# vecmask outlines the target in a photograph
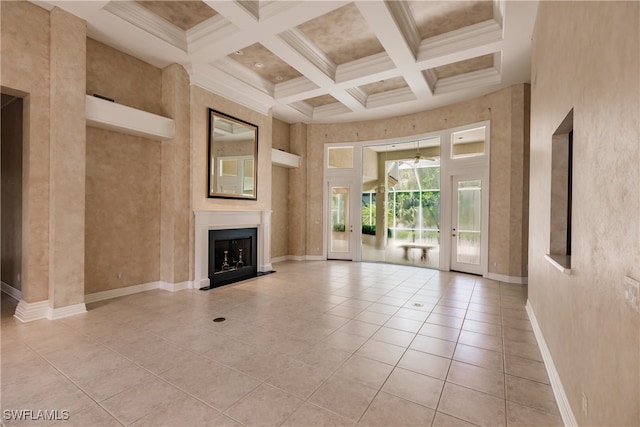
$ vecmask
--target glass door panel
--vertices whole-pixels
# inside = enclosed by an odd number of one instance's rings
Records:
[[[452,252],[451,265],[453,270],[477,274],[481,274],[482,244],[482,181],[478,179],[462,179],[454,176],[453,187],[455,193],[452,214]]]
[[[352,184],[348,183],[329,182],[329,188],[330,206],[329,219],[328,242],[328,259],[338,259],[351,260],[355,259],[354,226],[359,220],[353,218],[354,214],[353,206],[357,206],[357,202],[353,202],[354,193]]]

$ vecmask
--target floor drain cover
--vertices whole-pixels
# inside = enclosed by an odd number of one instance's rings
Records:
[[[423,304],[419,303],[414,303],[413,305],[416,307],[423,307]]]
[[[213,319],[213,322],[224,322],[226,319],[222,317],[217,318]]]

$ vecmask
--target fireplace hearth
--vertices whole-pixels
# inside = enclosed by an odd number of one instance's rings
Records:
[[[202,290],[206,290],[240,281],[257,276],[257,228],[244,228],[240,229],[209,230],[208,234],[209,240],[208,275],[210,286],[201,288]]]

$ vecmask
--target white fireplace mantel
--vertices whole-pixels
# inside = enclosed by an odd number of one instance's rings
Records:
[[[209,249],[208,244],[208,231],[224,229],[257,228],[258,260],[258,272],[267,272],[272,270],[270,258],[271,232],[271,210],[242,211],[234,210],[196,210],[195,215],[195,250],[194,287],[209,287],[208,266]]]

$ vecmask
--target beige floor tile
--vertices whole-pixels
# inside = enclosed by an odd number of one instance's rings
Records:
[[[176,400],[185,397],[185,393],[173,386],[157,378],[151,378],[151,379],[137,384],[130,388],[104,401],[100,402],[101,406],[122,423],[126,425],[130,424],[147,415],[154,412]]]
[[[268,385],[262,385],[255,390],[230,407],[230,408],[223,413],[246,426],[276,426],[282,423],[293,414],[304,401],[285,392],[272,387]]]
[[[71,414],[78,412],[93,405],[95,402],[75,385],[57,372],[52,370],[39,377],[30,378],[24,381],[7,385],[2,383],[2,410],[47,410],[67,410]],[[14,420],[6,424],[18,424]]]
[[[392,365],[384,363],[365,357],[354,355],[341,366],[340,370],[336,371],[336,375],[357,381],[375,389],[379,389],[383,384],[393,369]]]
[[[457,342],[460,332],[460,328],[452,328],[440,325],[429,323],[425,323],[422,327],[418,333],[422,335],[430,336],[450,341]]]
[[[481,333],[474,332],[466,330],[462,330],[459,337],[458,342],[467,345],[482,348],[488,350],[499,352],[502,352],[503,344],[502,337],[498,336],[488,335]]]
[[[282,425],[282,427],[311,427],[315,426],[332,427],[351,427],[355,424],[355,420],[351,420],[307,402],[300,406],[293,415],[290,416]]]
[[[440,396],[444,383],[443,381],[424,375],[400,368],[395,368],[381,390],[395,396],[400,397],[425,406],[432,409],[437,407]]]
[[[202,360],[175,367],[159,375],[170,383],[221,411],[225,410],[234,403],[260,385],[259,381],[233,369],[220,365],[215,362]]]
[[[465,318],[466,310],[461,308],[450,307],[445,305],[439,304],[434,307],[433,312],[434,313],[452,317]]]
[[[323,340],[323,342],[332,347],[351,353],[353,353],[358,350],[358,348],[367,341],[367,338],[357,335],[350,334],[345,332],[336,331]]]
[[[378,325],[382,325],[390,319],[392,315],[383,314],[365,310],[356,316],[355,319],[361,321]]]
[[[533,381],[508,375],[506,376],[507,394],[507,400],[513,402],[519,403],[555,415],[559,415],[558,407],[551,386]]]
[[[395,426],[429,426],[434,416],[435,411],[420,405],[384,392],[380,392],[376,397],[358,424],[358,426],[378,426],[382,427]]]
[[[502,329],[501,325],[492,324],[468,319],[466,319],[463,324],[462,329],[463,330],[489,335],[498,337],[502,337]]]
[[[565,425],[559,415],[551,414],[526,406],[518,404],[514,402],[507,402],[507,425],[510,427],[537,427],[541,426],[552,427],[561,427]]]
[[[533,331],[532,325],[528,319],[521,319],[509,317],[503,317],[503,323],[502,321],[503,326],[521,330],[529,331]]]
[[[339,305],[339,306],[332,308],[325,313],[337,316],[348,318],[355,318],[358,314],[364,310],[363,308],[348,306]]]
[[[376,300],[375,302],[382,304],[390,305],[400,307],[404,305],[408,300],[408,298],[400,298],[387,296],[383,296]]]
[[[505,373],[518,377],[540,382],[546,384],[550,384],[546,369],[544,363],[529,359],[523,358],[509,354],[505,354]]]
[[[423,322],[428,318],[430,312],[421,310],[417,310],[412,308],[401,308],[395,313],[395,317],[399,317],[413,320]]]
[[[529,320],[528,314],[527,314],[526,310],[523,305],[522,307],[512,308],[505,308],[503,307],[501,311],[503,318],[514,318],[518,319]]]
[[[368,323],[355,320],[351,320],[342,327],[338,329],[339,331],[368,338],[372,336],[381,326]]]
[[[376,395],[377,390],[363,385],[355,381],[335,376],[324,384],[310,397],[308,401],[344,417],[356,421],[360,418]]]
[[[391,328],[382,327],[370,338],[372,339],[396,345],[403,347],[408,347],[413,340],[416,336],[416,334]]]
[[[438,411],[443,412],[447,414],[481,426],[506,426],[505,400],[477,391],[453,384],[446,383],[438,407]]]
[[[473,427],[477,425],[451,416],[441,412],[437,412],[433,421],[432,427]]]
[[[310,349],[309,351],[295,356],[295,359],[303,362],[307,364],[321,369],[330,370],[335,370],[351,356],[351,353],[337,349],[323,343],[324,344],[318,344]]]
[[[303,399],[308,398],[320,385],[324,380],[328,378],[332,371],[327,369],[322,369],[317,367],[311,366],[299,361],[292,361],[289,365],[275,372],[266,382],[293,395]]]
[[[450,359],[414,350],[408,349],[398,364],[397,366],[410,370],[444,380],[446,377],[451,361]]]
[[[393,316],[386,322],[384,326],[386,327],[400,330],[413,333],[417,333],[423,325],[423,322],[410,319],[402,318],[397,316]]]
[[[469,304],[468,310],[471,311],[475,311],[489,314],[498,315],[498,317],[501,313],[501,309],[499,305],[487,304],[483,304],[473,303],[473,302]]]
[[[458,344],[454,353],[453,359],[459,361],[490,369],[504,372],[503,361],[503,353],[496,352],[462,344]]]
[[[203,427],[209,426],[232,427],[241,427],[241,424],[224,415],[215,409],[189,396],[183,396],[173,401],[166,405],[160,407],[130,425],[136,427],[167,427],[178,426]],[[89,423],[84,426],[90,425],[94,425]]]
[[[360,347],[360,348],[355,354],[385,363],[391,365],[395,365],[405,352],[407,348],[375,340],[370,340]]]
[[[89,407],[73,413],[69,413],[69,418],[66,420],[61,420],[53,424],[53,426],[60,427],[84,427],[88,426],[95,427],[120,427],[123,425],[97,404],[95,404]]]
[[[450,341],[444,340],[438,338],[421,335],[417,335],[411,344],[409,348],[447,358],[452,358],[456,344]]]
[[[531,343],[515,341],[508,339],[503,339],[504,347],[504,353],[538,361],[543,362],[542,356],[537,345]]]
[[[465,317],[466,319],[484,322],[498,325],[502,324],[502,319],[500,315],[498,315],[469,310],[468,310]]]
[[[448,316],[436,313],[432,313],[427,319],[427,323],[435,324],[452,328],[456,328],[460,329],[463,323],[463,319],[461,318]]]
[[[503,327],[503,337],[512,341],[522,342],[537,345],[537,341],[533,332],[525,330],[512,328],[507,326]]]
[[[447,376],[447,381],[459,385],[496,396],[503,399],[505,398],[505,390],[504,373],[479,367],[457,361],[453,361]]]

